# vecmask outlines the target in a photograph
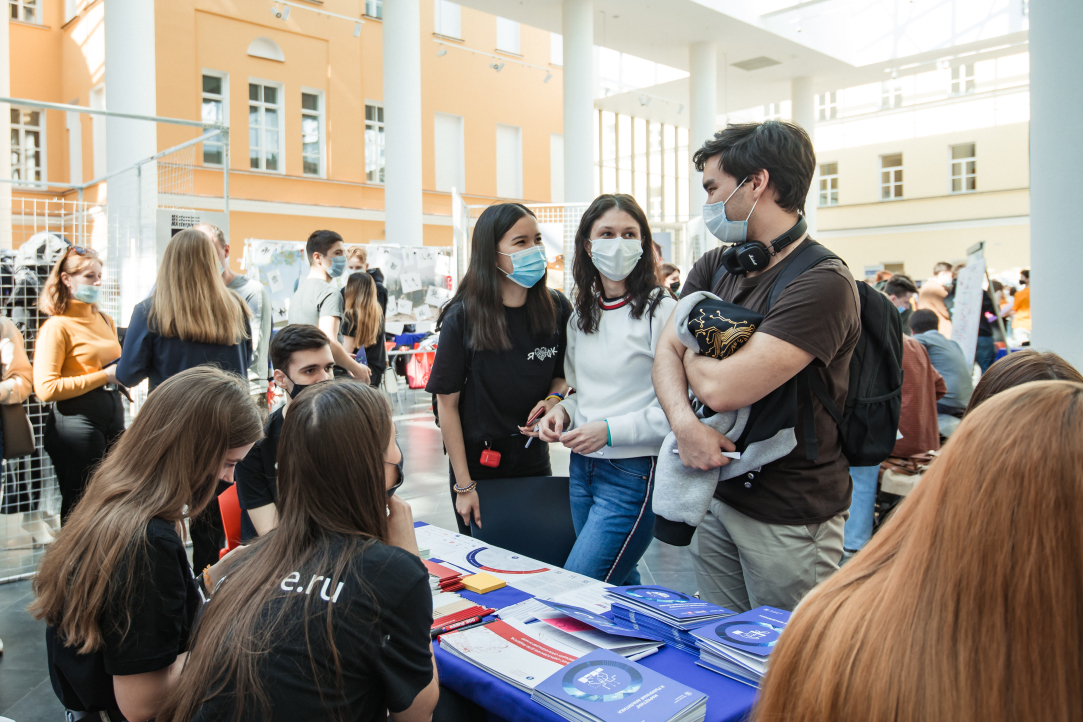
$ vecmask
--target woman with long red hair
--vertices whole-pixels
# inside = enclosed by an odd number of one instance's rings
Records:
[[[1083,471],[1083,383],[1041,380],[1002,392],[969,413],[894,519],[853,560],[811,593],[799,606],[772,656],[754,719],[758,722],[916,722],[1040,720],[1051,722],[1083,721]]]

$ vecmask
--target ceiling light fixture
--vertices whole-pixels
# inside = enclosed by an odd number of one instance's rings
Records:
[[[354,28],[353,35],[355,38],[360,36],[362,30],[362,26],[360,22],[356,23]]]
[[[441,46],[437,53],[437,57],[442,57],[446,55],[447,53],[447,49],[443,46],[441,44]]]
[[[544,83],[548,83],[552,77],[552,73],[550,72],[549,71],[543,81]]]
[[[683,104],[679,104],[678,111],[678,115],[684,114],[683,113],[683,108],[684,108]]]
[[[493,63],[490,65],[495,71],[499,73],[503,68],[505,65],[504,61],[499,63]]]

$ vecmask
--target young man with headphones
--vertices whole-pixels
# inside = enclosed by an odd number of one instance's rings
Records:
[[[683,465],[705,471],[729,463],[721,452],[735,450],[732,442],[697,419],[688,400],[689,386],[701,402],[718,412],[737,410],[755,403],[808,367],[818,375],[839,409],[845,407],[849,378],[849,360],[861,333],[860,303],[855,281],[843,263],[833,256],[808,267],[808,259],[822,250],[808,235],[802,214],[816,163],[811,140],[803,129],[785,121],[730,125],[705,143],[692,157],[709,197],[702,214],[707,228],[726,245],[704,254],[694,265],[681,292],[711,291],[722,299],[766,316],[745,346],[723,361],[697,354],[680,343],[671,318],[660,339],[652,374],[658,398],[675,432]],[[809,395],[797,394],[797,447],[789,454],[741,477],[720,482],[691,547],[700,594],[709,601],[741,612],[763,604],[792,610],[806,592],[837,569],[843,553],[843,530],[851,495],[849,468],[836,422],[817,400],[805,407]],[[804,428],[811,417],[816,439]]]

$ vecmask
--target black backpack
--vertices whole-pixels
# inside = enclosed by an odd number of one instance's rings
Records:
[[[844,410],[840,411],[828,392],[819,373],[808,366],[796,376],[797,392],[802,398],[805,414],[804,425],[807,460],[817,460],[818,454],[811,395],[815,394],[838,425],[843,444],[842,451],[852,467],[875,466],[888,458],[896,443],[901,408],[903,339],[899,313],[887,297],[859,281],[861,334],[850,361],[849,386]],[[794,256],[776,279],[770,291],[764,315],[768,312],[788,285],[801,274],[822,262],[839,258],[822,245],[810,240]],[[727,271],[720,265],[712,281],[712,292]]]

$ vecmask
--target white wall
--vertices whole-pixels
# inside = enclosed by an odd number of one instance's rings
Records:
[[[523,185],[522,180],[523,175],[522,162],[522,127],[502,124],[497,124],[496,142],[497,160],[497,195],[502,198],[521,199],[523,195],[522,189]]]
[[[550,162],[551,184],[551,203],[564,203],[564,138],[563,134],[551,133],[550,138]]]
[[[435,180],[436,190],[448,192],[454,187],[461,194],[465,192],[464,122],[461,116],[436,112],[434,118]]]

